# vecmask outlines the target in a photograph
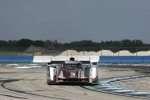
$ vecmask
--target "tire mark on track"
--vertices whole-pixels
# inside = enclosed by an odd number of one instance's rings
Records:
[[[110,91],[112,90],[110,89],[107,90],[107,87],[104,87],[97,89],[92,88],[92,89],[88,87],[82,86],[83,88],[93,91],[104,93],[117,95],[129,97],[138,98],[146,100],[144,99],[148,100],[146,99],[150,100],[149,97],[149,96],[135,95],[134,92],[131,91],[131,94],[127,92],[128,93],[124,92],[119,92],[121,93],[117,92]],[[109,80],[111,81],[107,82],[108,83],[110,84],[112,82],[120,81],[125,80],[133,80],[139,78],[150,77],[150,74],[144,75],[146,74],[142,75],[138,75],[140,76],[135,75],[129,76],[123,76],[124,78],[117,77],[108,78],[104,78],[104,80]],[[113,80],[111,80],[109,79],[111,79]],[[114,81],[113,79],[114,78]],[[136,91],[135,92],[136,94]]]
[[[9,97],[22,99],[28,99],[28,98],[17,96],[5,94],[0,93],[0,95]],[[1,82],[3,82],[1,85],[2,88],[3,86],[4,81],[5,82],[10,82],[10,79],[9,81],[7,80],[1,80]],[[19,81],[15,79],[13,80],[11,80],[11,82],[14,81]]]
[[[69,99],[61,98],[57,97],[49,96],[42,95],[33,93],[31,93],[24,91],[13,89],[11,89],[5,86],[6,83],[10,83],[16,81],[20,81],[22,79],[17,79],[19,80],[7,80],[2,83],[1,86],[2,87],[10,91],[17,92],[17,93],[21,93],[29,95],[39,96],[42,97],[55,99],[66,100],[71,100]],[[12,95],[12,97],[13,97],[13,96]],[[19,97],[18,96],[18,98],[19,98]]]
[[[9,97],[22,99],[27,99],[29,98],[20,97],[11,95],[5,94],[0,94],[0,95]]]

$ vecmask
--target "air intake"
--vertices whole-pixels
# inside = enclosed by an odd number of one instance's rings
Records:
[[[76,58],[72,57],[71,56],[70,61],[75,61],[75,59]]]

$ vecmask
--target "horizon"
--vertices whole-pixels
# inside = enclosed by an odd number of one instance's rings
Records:
[[[97,43],[106,42],[112,41],[113,42],[117,41],[120,42],[124,40],[135,41],[140,41],[144,43],[145,44],[150,44],[150,43],[147,43],[141,40],[135,39],[124,39],[120,40],[104,40],[100,41],[86,40],[80,40],[67,42],[64,43],[57,40],[47,40],[49,41],[53,41],[51,42],[57,41],[57,43],[63,43],[63,44],[67,43],[78,42],[85,41],[89,41]],[[0,38],[0,41],[7,41],[5,42],[12,41],[17,41],[25,39],[25,40],[38,41],[48,41],[46,40],[36,40],[25,38],[21,38],[23,39],[10,40],[1,40]]]

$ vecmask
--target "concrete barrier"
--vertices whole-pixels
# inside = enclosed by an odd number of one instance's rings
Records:
[[[7,62],[11,63],[12,62],[17,62],[15,63],[20,62],[21,63],[26,62],[31,63],[29,62],[38,63],[47,63],[51,61],[65,61],[70,59],[70,57],[73,57],[71,56],[0,56],[0,62]],[[99,56],[73,56],[75,59],[75,60],[84,61],[98,62],[99,60]]]
[[[97,62],[102,63],[150,63],[150,56],[72,56],[76,59],[74,60],[85,61]],[[18,62],[22,63],[25,62],[30,63],[34,62],[32,63],[47,63],[51,61],[64,61],[69,60],[71,56],[0,56],[0,62],[9,62],[9,63],[13,62],[20,63]]]
[[[150,56],[100,56],[99,62],[102,63],[150,63]]]
[[[37,63],[50,62],[51,61],[51,57],[53,56],[34,56],[33,61],[33,63]]]
[[[33,62],[33,56],[0,56],[0,62],[19,62],[17,63],[22,62]]]

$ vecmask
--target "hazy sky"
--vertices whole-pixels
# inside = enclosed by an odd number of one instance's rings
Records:
[[[147,43],[150,43],[150,0],[0,0],[0,40],[17,40],[25,38],[36,40],[58,40],[58,42],[66,42],[82,40],[87,40],[100,41],[111,40],[134,39],[139,39]]]

